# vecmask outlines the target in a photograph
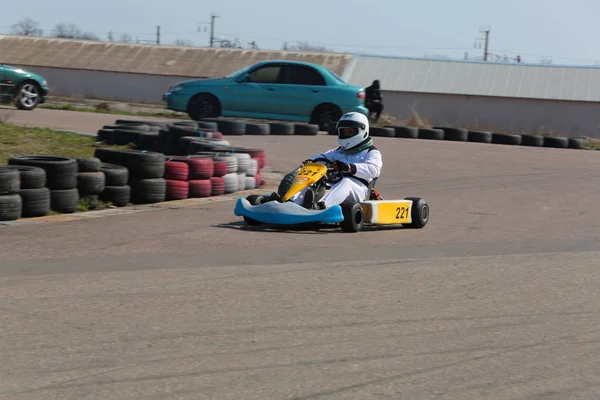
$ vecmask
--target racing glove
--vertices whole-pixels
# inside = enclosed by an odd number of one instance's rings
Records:
[[[334,165],[336,169],[344,174],[353,175],[356,173],[356,168],[354,164],[349,164],[338,160],[334,162]]]

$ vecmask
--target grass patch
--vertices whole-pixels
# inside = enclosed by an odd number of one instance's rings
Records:
[[[166,110],[164,111],[157,111],[153,112],[149,111],[132,111],[113,109],[106,103],[100,103],[93,107],[77,106],[70,104],[44,104],[37,106],[40,108],[59,110],[75,111],[84,112],[89,112],[103,114],[117,115],[160,118],[179,119],[191,120],[186,113],[180,113]]]
[[[27,128],[0,122],[0,164],[6,164],[9,158],[13,156],[28,155],[50,155],[77,158],[84,157],[92,157],[97,147],[129,148],[129,146],[111,146],[97,144],[94,137],[81,136],[75,133],[57,131],[47,128]]]
[[[101,200],[98,200],[94,207],[84,198],[83,198],[79,200],[77,211],[80,212],[105,209],[113,207],[113,204],[110,202],[105,202]]]
[[[600,141],[587,141],[583,146],[584,149],[591,150],[600,150]]]

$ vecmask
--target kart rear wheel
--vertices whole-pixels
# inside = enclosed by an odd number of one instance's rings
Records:
[[[424,227],[427,223],[429,219],[429,207],[427,202],[423,198],[415,197],[406,197],[405,200],[411,200],[413,203],[411,208],[411,212],[412,222],[409,224],[404,224],[405,227],[415,229],[420,229]]]
[[[255,206],[261,204],[265,201],[265,197],[262,195],[253,194],[246,197],[246,199],[251,205]],[[261,223],[262,222],[253,219],[246,216],[243,216],[243,217],[245,221],[248,225],[260,225]]]
[[[342,204],[342,211],[344,219],[340,224],[342,230],[346,232],[356,232],[361,231],[364,223],[364,211],[360,203],[352,203],[350,204]]]

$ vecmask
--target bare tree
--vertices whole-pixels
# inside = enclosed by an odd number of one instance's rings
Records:
[[[286,51],[307,52],[331,52],[333,51],[323,46],[319,46],[313,45],[307,42],[299,42],[294,45],[289,45],[285,42],[282,50]]]
[[[56,25],[53,31],[53,36],[57,38],[74,39],[91,40],[98,41],[99,39],[95,34],[87,32],[83,32],[76,24],[72,23],[67,23],[61,22]]]
[[[193,42],[188,40],[177,39],[176,41],[175,39],[174,45],[179,46],[188,46],[188,47],[193,45]]]
[[[123,33],[120,37],[120,39],[119,41],[123,43],[131,43],[133,40],[131,36],[127,33]]]
[[[23,36],[43,36],[43,30],[39,27],[39,23],[30,18],[25,18],[20,21],[16,23],[11,26],[11,33],[16,35]]]
[[[114,35],[112,31],[110,31],[107,36],[109,42],[114,42]]]
[[[74,39],[79,37],[82,33],[80,28],[76,24],[72,23],[67,23],[61,22],[56,25],[53,31],[52,36],[59,38]]]

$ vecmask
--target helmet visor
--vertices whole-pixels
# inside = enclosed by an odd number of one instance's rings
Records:
[[[365,129],[365,125],[357,121],[347,120],[343,120],[338,122],[337,126],[338,136],[341,139],[347,139],[353,137],[359,133],[359,128]]]
[[[341,139],[347,139],[352,137],[358,134],[358,128],[352,127],[341,127],[343,128],[338,128],[338,137]]]

